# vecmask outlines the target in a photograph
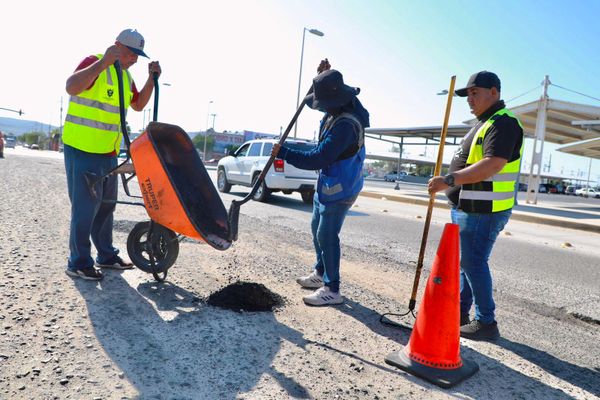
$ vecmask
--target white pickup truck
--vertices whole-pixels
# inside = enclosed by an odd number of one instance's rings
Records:
[[[227,193],[231,190],[231,185],[238,185],[253,187],[254,183],[268,161],[274,144],[279,141],[272,139],[259,139],[246,142],[231,155],[219,160],[217,168],[217,187],[220,192]],[[318,171],[299,169],[284,161],[276,159],[267,174],[264,181],[258,189],[252,199],[258,201],[266,201],[273,192],[281,191],[285,194],[290,194],[295,191],[301,193],[302,199],[305,203],[312,204],[318,173]],[[289,139],[284,143],[287,148],[305,151],[309,151],[315,148],[317,144],[313,142],[302,140]]]

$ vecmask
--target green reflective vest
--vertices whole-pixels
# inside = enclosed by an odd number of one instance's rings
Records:
[[[63,142],[70,146],[86,152],[93,153],[106,154],[119,151],[121,140],[118,83],[115,67],[111,66],[100,73],[92,87],[75,96],[71,96],[63,130]],[[133,96],[131,76],[128,71],[123,70],[124,106],[126,113]],[[101,59],[104,55],[100,54],[97,58]]]
[[[519,172],[520,164],[523,148],[522,143],[519,158],[506,164],[499,172],[481,182],[470,184],[463,184],[460,191],[459,198],[459,208],[466,212],[479,213],[484,213],[497,212],[511,209],[514,205],[515,187]],[[503,108],[490,117],[478,130],[473,138],[466,163],[467,167],[478,162],[484,158],[483,149],[483,142],[486,134],[498,118],[504,115],[515,119],[522,129],[522,125],[513,113],[507,109]]]

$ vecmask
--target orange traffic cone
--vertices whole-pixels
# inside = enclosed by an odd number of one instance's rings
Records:
[[[478,371],[479,367],[476,363],[461,359],[460,352],[459,255],[459,225],[447,223],[445,226],[432,269],[409,342],[402,350],[390,353],[385,359],[386,363],[392,365],[444,388],[450,388]]]

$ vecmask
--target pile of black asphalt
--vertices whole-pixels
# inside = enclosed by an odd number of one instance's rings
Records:
[[[282,297],[268,289],[268,288],[261,284],[249,282],[242,282],[238,281],[229,285],[210,295],[206,301],[210,305],[215,306],[236,311],[247,311],[251,312],[256,311],[263,312],[267,311],[269,312],[282,305],[283,301]]]

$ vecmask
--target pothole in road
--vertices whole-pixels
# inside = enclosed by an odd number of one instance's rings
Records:
[[[207,300],[207,304],[223,308],[238,311],[272,311],[277,307],[283,305],[283,301],[282,297],[266,288],[264,285],[250,282],[239,282],[239,281],[225,287],[217,292],[210,295]]]

